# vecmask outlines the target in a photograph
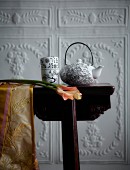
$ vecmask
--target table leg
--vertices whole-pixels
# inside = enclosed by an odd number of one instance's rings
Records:
[[[63,164],[64,170],[80,170],[79,156],[78,139],[77,127],[76,110],[76,104],[74,99],[72,102],[72,111],[64,116],[65,116],[63,120],[62,121],[62,135],[63,151]]]

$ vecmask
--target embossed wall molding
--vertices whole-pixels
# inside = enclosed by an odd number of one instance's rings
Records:
[[[99,27],[106,26],[108,27],[113,26],[126,26],[127,24],[126,16],[128,11],[127,8],[89,8],[85,7],[87,8],[75,8],[59,9],[58,12],[59,23],[58,24],[59,27],[68,27],[70,26],[75,27],[79,27],[96,26],[101,26]]]
[[[31,61],[34,56],[39,62],[40,64],[40,58],[45,57],[43,56],[48,56],[50,52],[49,50],[50,48],[50,38],[43,38],[43,39],[36,37],[38,38],[26,38],[26,42],[25,43],[25,39],[21,38],[20,37],[21,42],[19,44],[19,38],[10,38],[8,39],[4,38],[3,43],[5,40],[5,43],[0,45],[0,56],[5,58],[5,61],[9,64],[9,68],[14,77],[11,78],[23,78],[23,74],[25,70],[25,64],[26,64]],[[14,41],[14,43],[9,41]]]
[[[124,87],[123,83],[124,79],[123,71],[123,67],[122,63],[121,58],[118,58],[115,62],[115,67],[117,68],[118,72],[118,74],[116,78],[117,80],[118,85],[116,91],[117,100],[116,111],[117,112],[116,123],[118,127],[117,131],[115,132],[115,136],[116,140],[120,142],[122,139],[123,126],[123,106],[124,108],[123,104],[124,106],[123,102],[124,104],[123,97],[124,97],[123,92],[123,85]],[[127,153],[124,149],[122,152],[119,148],[119,150],[115,151],[115,153],[114,153],[116,157],[124,159],[122,158],[126,157],[127,160]],[[126,139],[124,137],[125,142],[125,146],[126,144]]]
[[[22,26],[28,26],[33,27],[31,26],[38,27],[50,27],[51,25],[51,7],[50,9],[44,8],[46,9],[33,9],[29,8],[27,9],[23,8],[17,9],[19,8],[9,9],[1,9],[0,7],[0,27],[5,26],[15,26],[13,27]]]
[[[45,122],[38,120],[35,121],[39,121],[37,123],[39,122],[40,125],[38,135],[37,133],[36,142],[36,150],[37,156],[39,163],[52,163],[52,123],[50,122],[43,121]]]
[[[86,131],[86,136],[83,136],[82,140],[81,138],[82,144],[84,147],[85,148],[89,148],[88,150],[84,150],[80,149],[79,153],[81,154],[79,155],[87,154],[85,155],[89,155],[95,152],[95,150],[96,152],[98,148],[102,147],[104,138],[102,137],[100,133],[100,129],[98,127],[95,122],[90,122],[92,123],[88,123]]]

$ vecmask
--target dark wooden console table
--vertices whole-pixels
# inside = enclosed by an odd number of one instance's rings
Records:
[[[111,108],[110,95],[112,95],[114,91],[114,87],[112,85],[108,84],[92,84],[92,85],[85,87],[78,87],[78,88],[82,94],[82,99],[80,100],[75,100],[71,101],[71,100],[64,101],[61,96],[57,95],[53,90],[37,87],[34,88],[34,112],[38,118],[43,120],[46,121],[61,121],[62,123],[62,132],[63,154],[63,164],[64,170],[80,170],[79,155],[78,141],[77,126],[77,121],[91,120],[91,121],[96,119],[107,110]]]

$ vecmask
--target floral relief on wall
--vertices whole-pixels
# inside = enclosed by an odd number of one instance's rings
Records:
[[[38,136],[36,142],[36,146],[37,158],[42,162],[46,162],[51,161],[51,155],[49,151],[51,149],[50,146],[51,145],[47,145],[48,143],[51,139],[50,137],[51,135],[49,134],[51,126],[50,122],[42,121],[40,121],[41,127],[41,128],[38,134],[37,134]]]
[[[81,140],[84,148],[88,148],[90,149],[85,151],[89,153],[86,154],[88,155],[92,153],[96,150],[100,148],[101,147],[102,147],[103,142],[104,138],[102,137],[100,133],[100,129],[98,127],[95,123],[95,122],[93,123],[88,123],[88,125],[86,131],[86,136],[83,136],[83,138]],[[81,152],[84,150],[80,150],[80,154],[85,154]]]
[[[17,44],[8,42],[2,45],[0,45],[0,55],[3,56],[2,54],[6,55],[5,56],[5,61],[8,63],[9,67],[10,70],[12,74],[12,78],[23,78],[23,74],[26,68],[26,64],[29,63],[32,57],[36,58],[39,61],[43,56],[48,55],[48,48],[49,40],[47,39],[48,40],[43,40],[37,41],[39,40],[34,40],[34,44],[28,43],[27,42],[19,43]]]
[[[125,25],[126,23],[125,17],[127,9],[123,8],[118,9],[116,8],[106,8],[108,9],[102,8],[82,8],[77,8],[79,9],[73,8],[69,8],[71,9],[59,9],[59,25],[60,27],[67,26],[96,26],[101,25],[99,26],[105,25],[109,26],[112,25],[116,26],[117,25]]]
[[[14,26],[19,25],[33,25],[37,26],[41,25],[44,26],[48,26],[46,27],[50,26],[50,9],[25,9],[27,10],[23,9],[13,9],[9,10],[5,9],[0,9],[0,23],[1,27],[3,25],[13,25],[11,26],[16,25]]]

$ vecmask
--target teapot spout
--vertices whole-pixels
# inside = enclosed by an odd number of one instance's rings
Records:
[[[92,70],[92,74],[94,79],[98,79],[96,78],[100,77],[102,70],[104,66],[101,65],[96,68]]]

